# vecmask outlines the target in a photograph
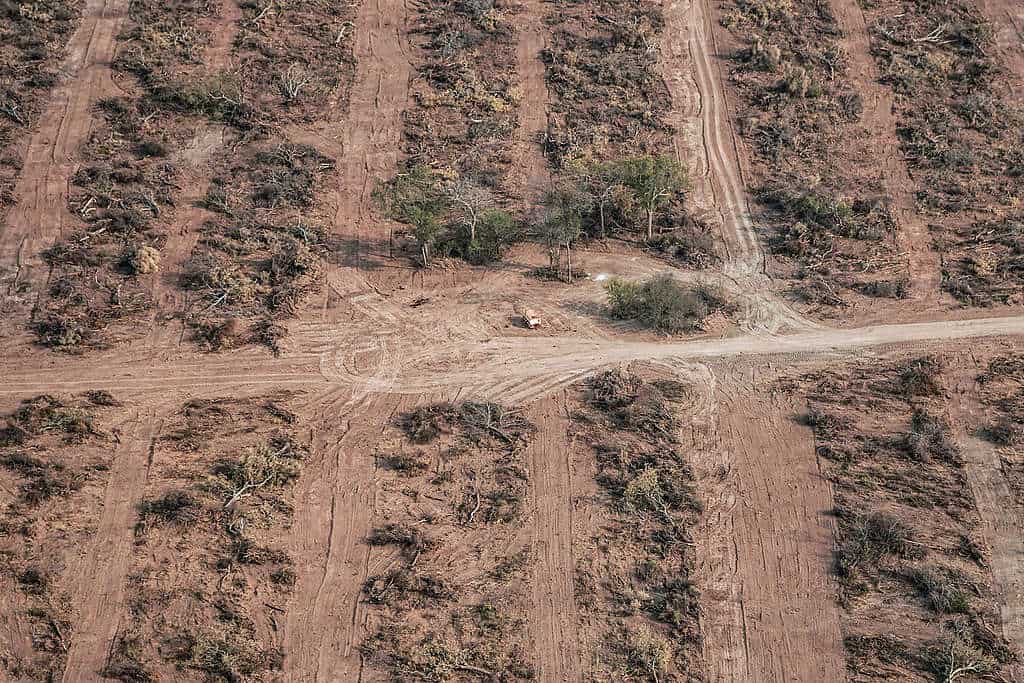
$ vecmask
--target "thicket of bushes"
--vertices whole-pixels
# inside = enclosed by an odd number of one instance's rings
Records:
[[[636,321],[643,326],[668,335],[685,333],[700,330],[708,316],[716,312],[731,312],[733,308],[720,292],[706,285],[684,285],[669,275],[658,275],[642,282],[627,281],[617,278],[610,280],[605,286],[608,294],[609,312],[613,318]]]

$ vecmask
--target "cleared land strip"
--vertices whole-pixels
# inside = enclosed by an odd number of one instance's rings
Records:
[[[739,337],[671,342],[624,342],[604,339],[556,338],[509,338],[485,341],[465,348],[438,347],[435,357],[418,358],[414,367],[400,368],[395,377],[367,377],[362,384],[366,391],[386,391],[390,393],[420,393],[450,387],[486,386],[518,377],[535,377],[558,373],[568,377],[573,370],[590,370],[625,361],[677,358],[693,360],[742,356],[840,353],[878,346],[922,344],[932,342],[1024,335],[1024,316],[1001,317],[872,326],[845,330],[824,329],[781,337]],[[44,392],[74,391],[101,383],[111,391],[134,391],[188,389],[221,386],[347,384],[353,380],[328,376],[304,363],[296,367],[294,360],[269,358],[251,360],[246,372],[219,370],[215,361],[207,372],[202,363],[160,364],[144,361],[117,366],[68,364],[66,369],[60,367],[24,372],[0,365],[0,376],[6,377],[0,395],[29,395]],[[75,379],[59,379],[72,373]],[[451,362],[454,351],[457,363]]]
[[[742,380],[718,391],[721,424],[716,445],[708,451],[715,454],[700,488],[717,485],[721,472],[728,472],[722,494],[711,499],[724,503],[711,505],[702,533],[697,534],[700,561],[698,575],[705,599],[702,621],[709,678],[716,681],[841,681],[845,679],[843,646],[838,613],[827,572],[833,541],[827,514],[832,505],[831,490],[817,469],[811,433],[791,419],[804,408],[780,396],[751,399],[751,386]]]
[[[538,434],[527,450],[527,457],[531,467],[534,505],[534,549],[537,559],[534,575],[533,615],[530,622],[534,638],[540,681],[568,681],[583,669],[576,632],[578,617],[573,587],[574,564],[572,550],[572,486],[569,459],[569,420],[559,400],[551,399],[536,403],[526,415],[538,428]]]
[[[148,454],[158,429],[159,418],[151,411],[144,411],[134,416],[130,423],[130,438],[122,440],[107,484],[102,513],[92,546],[86,549],[77,570],[78,578],[74,600],[79,622],[72,637],[62,680],[68,682],[90,680],[104,668],[110,647],[118,627],[118,616],[124,608],[126,583],[137,507],[148,476]]]
[[[5,224],[0,224],[0,270],[14,271],[14,279],[8,291],[14,295],[19,285],[29,284],[39,288],[45,266],[39,255],[42,250],[50,246],[60,233],[67,213],[66,201],[70,179],[75,170],[73,156],[90,132],[91,110],[94,103],[109,87],[110,75],[109,64],[114,54],[115,39],[123,18],[127,0],[89,0],[84,7],[82,21],[68,44],[68,57],[63,68],[65,76],[54,91],[29,143],[22,174],[15,191],[15,204]]]

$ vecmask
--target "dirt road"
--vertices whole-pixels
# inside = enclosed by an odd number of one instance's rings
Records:
[[[719,71],[712,63],[712,56],[718,53],[704,0],[672,0],[665,7],[665,44],[663,48],[662,73],[673,100],[673,123],[676,129],[675,146],[677,156],[686,168],[696,168],[693,194],[697,213],[715,217],[727,255],[722,270],[739,291],[738,302],[743,310],[744,329],[753,334],[774,334],[782,330],[810,330],[819,327],[772,294],[772,284],[765,272],[765,254],[751,216],[743,186],[735,135],[727,115],[727,105]]]
[[[115,391],[219,390],[267,385],[314,386],[328,384],[343,387],[358,384],[366,392],[424,393],[452,388],[473,390],[468,393],[505,400],[523,401],[565,385],[600,368],[634,360],[707,360],[771,355],[798,359],[820,354],[847,355],[875,347],[910,347],[980,338],[1024,336],[1024,315],[819,330],[775,337],[745,336],[658,342],[631,342],[604,338],[550,337],[511,337],[470,342],[448,343],[445,339],[417,349],[389,348],[393,360],[387,363],[371,362],[340,375],[333,362],[334,352],[325,351],[326,363],[314,356],[270,358],[255,356],[242,362],[203,356],[191,362],[159,363],[146,358],[119,363],[69,359],[44,370],[26,370],[18,365],[0,365],[0,371],[7,380],[0,389],[0,395],[26,396],[47,392],[78,391],[98,384]]]
[[[699,458],[701,474],[699,488],[708,508],[695,539],[698,544],[698,582],[702,590],[704,650],[710,681],[845,681],[845,664],[838,609],[829,576],[834,536],[827,516],[832,504],[830,488],[817,469],[813,435],[793,419],[803,408],[778,395],[765,396],[764,386],[753,390],[748,381],[733,377],[721,382],[715,396],[719,420],[718,441]]]
[[[314,396],[316,424],[312,459],[305,467],[297,489],[294,533],[287,552],[294,558],[297,575],[295,593],[284,629],[285,671],[289,680],[304,681],[358,680],[363,665],[358,646],[365,634],[365,615],[360,596],[366,578],[369,548],[364,541],[371,528],[376,496],[373,448],[398,401],[385,395],[336,398]]]
[[[315,460],[305,468],[296,498],[295,533],[290,551],[298,571],[295,595],[284,631],[285,671],[289,681],[362,680],[362,661],[358,646],[365,633],[365,613],[359,597],[366,577],[369,550],[364,541],[371,528],[376,496],[373,448],[398,399],[368,395],[355,383],[350,392],[320,394],[309,406],[316,427]],[[411,68],[409,53],[407,5],[399,0],[371,0],[359,5],[354,27],[356,74],[351,90],[339,169],[338,203],[333,232],[343,239],[347,266],[331,276],[322,316],[329,324],[342,309],[350,311],[353,296],[374,294],[360,271],[376,251],[384,254],[389,243],[387,227],[373,212],[371,193],[376,182],[392,176],[400,155],[402,113],[406,107]],[[370,327],[368,356],[379,361],[374,366],[375,380],[387,385],[387,345],[373,307],[363,310],[355,309],[359,322]]]
[[[67,203],[69,182],[76,169],[76,153],[90,132],[93,103],[113,88],[110,76],[110,62],[114,54],[115,40],[129,0],[88,0],[80,23],[68,44],[68,55],[62,67],[60,80],[30,140],[21,174],[14,192],[15,205],[0,228],[0,276],[5,282],[5,296],[33,305],[41,285],[46,279],[46,268],[40,253],[50,246],[74,220],[68,212]]]
[[[578,617],[573,582],[575,568],[572,546],[573,485],[570,459],[569,420],[562,396],[556,396],[536,402],[525,414],[538,430],[526,453],[531,472],[533,511],[533,550],[536,560],[534,565],[532,610],[530,625],[536,649],[536,663],[539,681],[575,681],[582,669],[577,630]]]
[[[517,69],[521,93],[519,119],[519,125],[516,135],[515,160],[514,165],[522,197],[532,203],[537,202],[550,184],[550,173],[540,142],[547,132],[549,99],[541,53],[546,46],[547,30],[543,22],[543,3],[538,0],[524,0],[521,9],[522,20],[517,27]]]

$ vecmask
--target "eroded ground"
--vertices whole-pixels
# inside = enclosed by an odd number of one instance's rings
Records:
[[[1023,362],[1019,159],[1024,18],[1012,2],[809,2],[698,1],[400,2],[52,2],[0,6],[20,37],[0,54],[1,335],[0,384],[0,663],[8,680],[461,680],[622,681],[1023,680]],[[551,278],[540,229],[545,191],[613,160],[651,153],[668,155],[689,171],[689,187],[666,202],[645,241],[620,206],[572,247],[572,284]],[[426,167],[514,218],[525,238],[487,258],[456,246],[421,269],[413,231],[387,217],[374,193],[379,183]],[[688,335],[669,338],[607,315],[605,283],[661,275],[714,287],[731,303]],[[520,323],[524,305],[543,321],[535,331]]]

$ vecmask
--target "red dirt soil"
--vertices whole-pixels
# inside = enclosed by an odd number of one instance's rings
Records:
[[[819,472],[811,432],[794,421],[804,408],[783,395],[776,394],[750,380],[727,376],[713,392],[713,409],[719,423],[717,433],[700,445],[698,486],[709,501],[702,532],[697,534],[699,582],[704,588],[702,629],[710,681],[820,681],[843,680],[846,674],[838,611],[828,573],[833,545],[832,526],[827,515],[832,506],[830,487]],[[748,371],[755,376],[762,368],[753,365]]]
[[[976,312],[931,319],[902,305],[868,314],[892,324],[834,329],[809,319],[775,296],[749,206],[708,5],[701,0],[667,2],[662,71],[674,102],[675,153],[694,173],[693,207],[718,226],[727,258],[722,274],[683,273],[639,251],[583,254],[584,266],[633,277],[668,271],[682,278],[717,278],[739,292],[741,321],[695,339],[668,341],[595,316],[604,298],[601,281],[587,280],[570,289],[523,276],[540,258],[525,247],[494,271],[458,265],[421,273],[391,255],[391,226],[375,211],[370,194],[376,182],[392,176],[400,161],[402,118],[415,70],[409,45],[408,6],[397,0],[365,0],[354,24],[356,72],[350,93],[337,93],[322,122],[289,136],[300,143],[306,136],[338,159],[331,196],[339,262],[328,266],[322,299],[301,312],[280,358],[254,348],[202,357],[180,346],[180,328],[155,324],[147,342],[81,358],[10,354],[0,360],[0,404],[9,409],[17,397],[98,388],[127,394],[123,423],[92,534],[65,571],[75,615],[63,681],[92,680],[105,663],[123,612],[137,504],[147,481],[151,443],[167,410],[187,397],[258,394],[278,386],[307,390],[296,409],[313,446],[295,490],[294,522],[283,543],[295,564],[296,584],[281,625],[285,681],[386,680],[384,673],[366,664],[359,647],[377,626],[362,594],[367,577],[387,567],[393,555],[365,543],[370,530],[383,519],[376,448],[398,412],[443,399],[488,399],[519,406],[538,428],[525,455],[529,468],[530,527],[508,533],[530,548],[529,584],[531,657],[540,681],[580,681],[591,668],[586,654],[602,646],[597,628],[580,615],[579,546],[602,532],[603,513],[596,505],[592,455],[574,447],[564,389],[602,368],[642,359],[666,365],[702,390],[692,411],[692,465],[705,511],[695,534],[703,664],[708,681],[838,681],[847,678],[832,564],[831,490],[819,471],[812,433],[794,420],[806,407],[768,387],[782,365],[817,367],[919,347],[948,348],[998,336],[1019,349],[1024,317],[981,318]],[[89,2],[70,49],[64,78],[32,137],[14,208],[0,232],[0,266],[17,271],[4,311],[5,327],[25,322],[14,308],[29,307],[47,277],[39,254],[61,234],[67,215],[67,187],[97,99],[113,91],[109,67],[125,2]],[[1019,648],[1024,638],[1024,619],[1019,608],[1021,516],[1008,514],[1006,483],[992,449],[969,434],[978,405],[971,377],[978,369],[965,359],[953,407],[1003,601],[1003,632]],[[834,1],[867,103],[865,119],[899,210],[918,308],[939,308],[937,263],[922,223],[913,215],[911,185],[896,150],[891,100],[876,83],[862,18],[852,2]],[[538,197],[551,179],[537,138],[547,129],[547,93],[540,53],[546,43],[545,3],[528,0],[517,18],[517,62],[522,100],[512,174],[528,199]],[[229,141],[215,128],[197,131],[181,202],[153,291],[161,313],[183,312],[189,303],[174,284],[206,213],[195,205],[210,180],[207,160]],[[1013,68],[1022,73],[1024,51],[1012,36],[1024,23],[1012,0],[984,0]],[[240,8],[225,0],[205,60],[209,69],[228,68]],[[5,651],[31,650],[24,599],[5,595],[0,625]],[[513,325],[512,303],[535,301],[547,325],[534,334]],[[474,532],[468,533],[449,564],[456,571],[475,560]],[[11,483],[0,478],[6,503]]]

